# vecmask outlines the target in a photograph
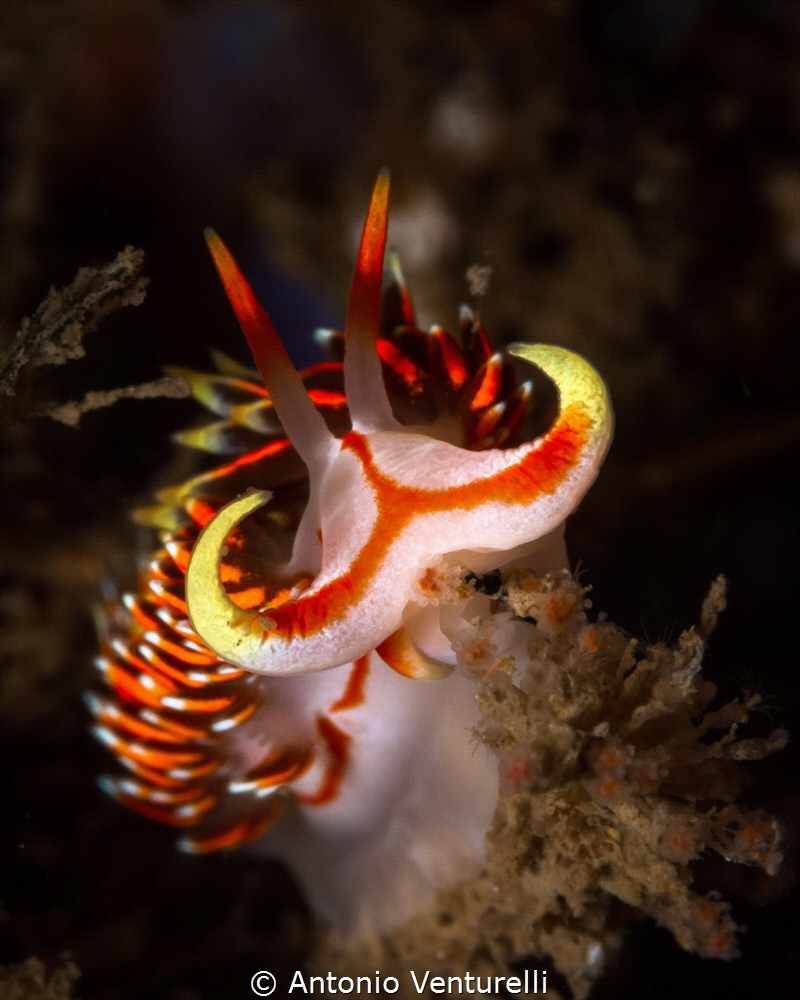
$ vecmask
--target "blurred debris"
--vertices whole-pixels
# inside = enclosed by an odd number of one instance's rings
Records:
[[[781,234],[786,261],[794,268],[800,268],[800,171],[785,169],[774,172],[768,176],[764,188],[769,203],[775,214],[777,225]]]
[[[72,986],[80,977],[80,971],[67,954],[61,957],[59,964],[48,977],[46,966],[37,957],[30,957],[25,962],[15,965],[0,967],[0,1000],[69,1000],[72,996]]]
[[[488,290],[490,280],[492,272],[491,266],[474,264],[469,267],[466,272],[466,278],[468,285],[470,295],[474,297],[481,297],[485,295]]]

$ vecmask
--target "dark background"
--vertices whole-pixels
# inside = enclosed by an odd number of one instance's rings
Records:
[[[94,683],[91,609],[108,579],[127,587],[150,541],[126,517],[156,486],[186,476],[202,460],[170,444],[169,434],[198,417],[190,400],[125,401],[85,416],[79,430],[25,415],[25,406],[159,378],[165,363],[207,368],[212,345],[247,361],[243,343],[205,253],[201,229],[213,224],[239,258],[299,364],[313,361],[312,328],[342,322],[358,227],[379,166],[393,167],[393,234],[424,321],[454,328],[470,264],[493,268],[481,313],[497,345],[516,338],[564,343],[589,356],[609,382],[617,413],[617,435],[602,476],[567,530],[572,555],[594,587],[594,606],[636,636],[670,640],[695,621],[710,580],[725,572],[730,598],[708,656],[707,671],[728,699],[758,689],[768,710],[753,718],[750,735],[765,735],[777,724],[798,732],[797,638],[798,490],[797,316],[800,233],[798,5],[787,0],[487,0],[483,2],[185,2],[162,0],[21,0],[4,4],[0,42],[3,124],[0,217],[0,337],[4,346],[53,285],[68,285],[79,266],[102,266],[127,244],[144,249],[150,285],[144,305],[115,314],[86,340],[87,358],[27,379],[0,425],[0,713],[2,717],[2,963],[71,952],[84,975],[75,988],[81,998],[201,1000],[249,995],[249,975],[264,967],[284,979],[308,954],[312,919],[282,868],[240,854],[189,860],[172,851],[173,834],[106,801],[93,783],[110,761],[89,736],[79,694]],[[795,743],[779,755],[751,766],[745,802],[776,813],[787,828],[786,863],[776,878],[711,857],[695,866],[700,891],[719,887],[743,925],[741,960],[726,964],[688,956],[648,921],[636,926],[594,996],[745,998],[793,996],[798,948],[795,866],[799,808]]]

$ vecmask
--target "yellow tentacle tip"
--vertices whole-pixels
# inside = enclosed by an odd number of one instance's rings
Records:
[[[223,507],[202,531],[193,549],[186,575],[186,600],[193,628],[206,644],[225,660],[244,666],[248,665],[262,644],[267,624],[251,612],[244,612],[229,599],[220,580],[219,566],[227,538],[239,522],[271,499],[272,493],[261,491],[250,491]]]
[[[440,680],[449,676],[454,670],[453,666],[430,657],[412,644],[404,628],[399,628],[376,647],[376,651],[383,661],[400,675],[417,680]]]
[[[586,412],[594,431],[610,435],[613,416],[610,398],[607,387],[599,373],[590,362],[577,353],[560,346],[524,343],[513,343],[506,348],[509,354],[531,363],[541,369],[555,384],[559,393],[561,411],[572,405],[578,406]]]

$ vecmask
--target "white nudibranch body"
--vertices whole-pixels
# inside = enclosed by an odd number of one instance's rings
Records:
[[[594,480],[611,438],[611,410],[603,381],[587,361],[560,347],[516,343],[508,352],[540,368],[557,386],[560,410],[550,430],[536,440],[519,444],[531,386],[514,387],[511,366],[489,348],[473,314],[462,315],[462,346],[437,327],[428,336],[416,330],[410,300],[398,276],[401,323],[388,335],[379,325],[388,204],[388,173],[382,172],[374,189],[347,309],[343,366],[323,365],[298,374],[233,259],[213,232],[206,236],[226,291],[252,349],[265,389],[253,386],[253,376],[224,359],[220,377],[189,375],[196,396],[227,420],[186,434],[186,442],[220,452],[243,429],[273,436],[227,466],[163,493],[152,522],[182,512],[141,586],[111,627],[100,666],[117,699],[92,698],[105,741],[138,779],[106,779],[105,789],[150,817],[195,829],[181,841],[185,850],[200,852],[254,842],[258,851],[281,854],[298,874],[316,911],[339,931],[389,930],[433,903],[436,892],[478,874],[497,797],[497,761],[471,738],[478,716],[469,670],[457,670],[460,639],[479,606],[488,615],[490,599],[467,586],[467,576],[518,564],[542,573],[566,567],[562,525]],[[429,435],[419,413],[425,392],[439,401]],[[301,511],[286,485],[302,479],[306,468],[309,492]]]

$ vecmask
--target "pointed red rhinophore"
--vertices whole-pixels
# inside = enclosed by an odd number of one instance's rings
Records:
[[[309,396],[266,312],[257,301],[250,286],[222,241],[212,229],[206,229],[206,240],[228,297],[246,337],[258,369],[270,394],[275,409],[286,433],[312,474],[323,464],[326,448],[333,439],[322,417]]]
[[[294,369],[268,315],[258,302],[249,284],[242,274],[236,262],[214,229],[207,228],[204,233],[206,241],[229,300],[246,337],[258,369],[266,386],[270,389],[278,374],[283,375],[286,368]]]
[[[386,391],[377,345],[380,312],[384,254],[388,221],[389,171],[385,168],[379,173],[373,192],[363,232],[350,292],[345,333],[345,353],[344,366],[345,390],[354,429],[362,431],[398,429]]]
[[[350,288],[346,325],[346,337],[351,338],[366,339],[372,343],[377,339],[383,272],[383,264],[388,223],[388,211],[390,176],[389,168],[383,168],[379,173],[372,195],[367,217],[363,231],[355,270]]]

